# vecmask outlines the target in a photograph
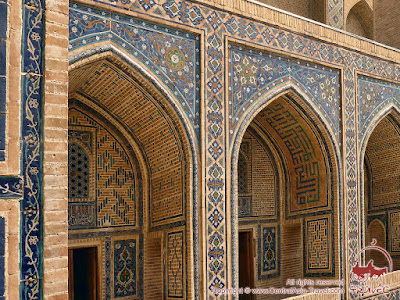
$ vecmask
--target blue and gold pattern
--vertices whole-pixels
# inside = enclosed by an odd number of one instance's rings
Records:
[[[398,80],[398,67],[390,63],[384,63],[393,71],[389,73],[384,73],[386,68],[375,68],[379,60],[308,37],[296,34],[290,31],[249,20],[241,16],[186,1],[180,1],[168,0],[154,5],[147,13],[161,19],[170,19],[190,26],[194,24],[186,12],[198,10],[202,17],[199,25],[205,30],[206,40],[205,48],[208,59],[205,83],[206,110],[204,112],[206,119],[205,130],[209,129],[206,134],[207,163],[206,188],[208,205],[207,220],[216,208],[225,217],[225,151],[225,136],[223,107],[224,89],[218,89],[218,83],[223,82],[224,75],[222,69],[224,62],[223,37],[228,35],[232,38],[246,39],[248,43],[268,49],[278,51],[283,54],[289,53],[300,58],[311,59],[343,69],[344,81],[344,99],[342,103],[344,110],[344,152],[345,158],[344,175],[346,205],[349,227],[348,254],[350,263],[354,262],[359,248],[359,230],[358,226],[359,212],[356,207],[357,191],[357,172],[355,162],[357,137],[355,135],[355,80],[354,71],[359,70],[389,79]],[[207,233],[209,244],[207,248],[207,265],[214,265],[213,262],[224,263],[224,268],[215,268],[207,270],[207,286],[210,290],[214,286],[224,287],[226,283],[226,248],[224,238],[226,234],[225,218],[216,229],[211,224],[207,225]],[[343,26],[342,13],[343,5],[341,0],[332,0],[329,6],[332,12],[328,12],[328,16],[337,27]],[[118,1],[96,0],[95,2],[106,4],[141,13],[146,10],[136,1]],[[221,169],[220,176],[210,170],[216,168]],[[235,277],[231,281],[234,286],[238,283]],[[238,268],[233,265],[233,275]],[[209,291],[208,297],[214,298],[213,294]],[[233,259],[236,253],[234,248],[232,253]],[[214,17],[210,21],[211,13]]]
[[[127,240],[120,240],[114,241],[114,298],[119,298],[131,296],[135,296],[137,293],[137,239],[129,239]]]
[[[23,199],[21,206],[21,274],[20,295],[21,299],[42,299],[42,226],[41,222],[42,202],[42,133],[43,121],[42,117],[43,79],[43,16],[44,0],[33,0],[24,2],[23,7],[22,60],[22,68],[23,74],[21,78],[22,85],[21,90],[22,114],[22,172],[24,185],[23,190]]]
[[[270,224],[267,226],[263,226],[259,225],[259,242],[259,251],[258,274],[259,280],[267,279],[273,277],[279,276],[280,272],[280,259],[279,236],[279,226]]]
[[[199,37],[193,34],[118,14],[103,11],[76,3],[71,3],[70,10],[70,29],[69,50],[71,51],[87,45],[108,41],[114,43],[129,53],[146,67],[158,80],[166,85],[171,95],[177,99],[198,134],[199,130],[200,114],[199,110],[200,100],[200,77],[199,66],[200,62],[199,43]]]
[[[375,119],[375,118],[386,106],[394,105],[400,108],[400,86],[396,84],[385,82],[381,80],[373,79],[363,76],[358,76],[357,81],[357,85],[358,89],[357,98],[359,106],[358,116],[359,124],[359,130],[358,134],[359,138],[359,143],[364,143],[366,147],[365,140],[364,140],[367,134],[368,128]]]
[[[333,69],[308,63],[297,61],[242,47],[230,45],[229,66],[230,73],[229,88],[229,106],[230,134],[231,138],[237,126],[238,121],[251,104],[257,101],[260,97],[264,97],[269,90],[291,83],[296,85],[314,102],[316,107],[321,111],[323,116],[328,120],[329,124],[333,131],[336,139],[339,140],[341,135],[340,126],[340,101],[339,72]],[[295,44],[301,45],[301,41],[297,38],[294,43]]]
[[[359,236],[360,232],[359,224],[360,212],[357,207],[358,172],[355,163],[357,146],[355,106],[355,90],[356,82],[355,71],[359,70],[375,76],[395,81],[399,81],[399,66],[344,49],[340,49],[332,45],[257,22],[247,20],[239,16],[189,2],[168,0],[157,3],[150,1],[98,1],[99,2],[122,8],[129,7],[132,11],[146,12],[155,16],[189,25],[201,25],[206,31],[208,37],[206,43],[207,54],[210,58],[206,78],[207,85],[206,96],[206,121],[205,128],[213,128],[206,134],[207,148],[211,147],[221,154],[208,157],[207,172],[215,166],[222,171],[214,177],[215,172],[207,173],[206,183],[212,181],[217,184],[207,185],[207,196],[210,206],[206,219],[217,209],[223,217],[225,213],[224,197],[225,173],[225,131],[222,127],[225,121],[222,106],[225,90],[216,88],[223,80],[222,68],[223,64],[222,37],[229,33],[233,37],[248,39],[253,43],[285,53],[292,52],[300,57],[313,59],[343,67],[344,83],[344,146],[345,164],[344,168],[346,209],[348,228],[348,255],[350,263],[354,262],[360,246]],[[42,81],[43,69],[42,63],[43,23],[43,11],[44,1],[34,0],[23,6],[23,25],[24,31],[22,43],[23,59],[23,71],[27,73],[22,76],[22,155],[23,195],[21,221],[21,299],[41,298],[40,280],[41,276],[41,240],[40,217],[42,192],[41,188],[42,170],[41,163],[42,120],[41,110],[43,87]],[[225,220],[221,220],[219,227],[214,229],[210,226],[207,231],[210,243],[207,248],[207,261],[223,267],[209,269],[207,276],[207,287],[215,286],[224,287],[227,281],[225,270],[226,264],[226,250],[224,238],[226,234]],[[342,0],[330,0],[328,16],[330,24],[339,28],[343,25]],[[393,291],[381,298],[386,299],[399,297],[399,291]],[[304,47],[294,47],[298,39]],[[100,29],[102,24],[96,24]]]

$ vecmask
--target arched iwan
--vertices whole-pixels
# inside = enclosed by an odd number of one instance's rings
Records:
[[[319,117],[319,112],[293,85],[287,85],[271,92],[255,102],[245,117],[239,120],[238,127],[232,146],[231,173],[230,209],[232,217],[231,228],[233,283],[234,288],[239,285],[238,270],[240,264],[238,242],[242,240],[243,232],[251,232],[258,242],[257,258],[258,272],[255,272],[252,281],[256,287],[264,288],[268,285],[274,286],[285,284],[284,280],[298,276],[324,276],[334,278],[343,278],[344,274],[339,274],[343,242],[338,239],[343,233],[338,225],[343,220],[342,211],[341,178],[339,173],[340,165],[340,149],[324,119]],[[251,147],[258,147],[257,143],[263,144],[265,149],[272,147],[277,150],[266,151],[264,161],[275,160],[275,165],[280,171],[271,173],[285,178],[274,178],[281,186],[275,202],[268,205],[275,206],[269,215],[260,218],[249,209],[247,215],[238,216],[238,157],[244,136],[250,141],[254,137]],[[284,240],[293,234],[299,238],[295,241],[297,254],[303,252],[306,258],[302,269],[291,269],[289,258],[279,252]],[[324,228],[325,246],[315,249],[312,242],[316,235],[315,228]],[[254,190],[249,195],[250,206],[259,205],[259,192]],[[303,223],[305,227],[304,238],[300,234]],[[257,168],[250,171],[254,179],[254,172],[258,172]],[[249,160],[249,164],[256,163],[253,149],[254,160]],[[321,260],[313,260],[316,256],[324,258]],[[262,260],[263,257],[269,257],[268,261]]]
[[[180,105],[157,78],[127,54],[112,45],[106,45],[87,50],[70,56],[70,85],[69,94],[70,98],[85,102],[97,112],[112,116],[130,139],[134,140],[134,148],[141,153],[142,161],[148,174],[148,186],[143,188],[148,192],[149,203],[143,203],[143,226],[138,232],[138,256],[143,257],[144,263],[155,268],[160,267],[162,272],[155,272],[161,276],[160,284],[165,281],[165,291],[178,297],[186,297],[199,296],[199,278],[193,274],[199,273],[199,228],[198,169],[199,157],[197,152],[198,142],[193,126]],[[147,279],[150,275],[150,268],[140,275],[139,282],[144,282],[144,290],[138,292],[149,296],[153,290],[151,282]],[[145,256],[152,247],[159,253],[166,253],[166,264],[172,268],[162,266],[157,257]],[[110,237],[111,248],[123,245],[121,234]],[[170,255],[183,261],[176,270],[168,263]],[[181,288],[173,291],[168,289],[177,283]],[[168,272],[174,272],[174,278],[170,277]],[[115,285],[110,288],[115,288],[116,280],[110,280]],[[105,155],[107,160],[113,159]],[[116,247],[112,253],[118,252]],[[117,267],[111,263],[112,268]]]

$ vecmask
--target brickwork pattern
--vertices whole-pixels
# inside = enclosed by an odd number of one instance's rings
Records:
[[[400,160],[400,138],[399,127],[396,121],[390,115],[380,121],[380,123],[376,126],[369,139],[366,151],[370,165],[372,177],[371,179],[372,189],[372,196],[368,204],[369,210],[383,209],[391,206],[395,206],[399,204],[400,188],[400,171],[396,163],[392,162]]]
[[[271,217],[277,216],[277,208],[276,204],[278,201],[277,180],[277,176],[275,168],[272,163],[270,156],[264,147],[257,138],[246,132],[244,137],[244,141],[241,146],[242,152],[242,156],[239,156],[238,167],[239,193],[238,197],[240,210],[239,217],[244,217],[267,216]],[[247,183],[248,186],[247,193],[240,192],[240,180]],[[242,161],[246,162],[246,167],[244,171],[239,165],[244,164]],[[246,158],[243,156],[247,153]]]
[[[346,212],[349,231],[348,250],[348,255],[352,262],[359,246],[359,228],[358,223],[359,217],[355,199],[357,199],[357,173],[355,161],[357,161],[355,157],[357,141],[355,129],[356,120],[355,113],[355,97],[354,93],[355,87],[355,80],[354,71],[359,69],[371,74],[387,79],[391,79],[398,80],[398,76],[394,70],[396,66],[389,62],[383,62],[376,58],[366,58],[363,54],[357,53],[347,49],[340,49],[339,53],[340,59],[340,65],[344,66],[344,80],[345,86],[343,87],[345,98],[343,102],[345,109],[344,115],[345,119],[344,121],[345,127],[345,149],[344,153],[345,157],[345,168],[342,174],[346,174],[345,182],[346,186],[346,200],[349,200],[346,204]],[[204,8],[200,5],[192,5],[192,3],[186,4],[186,2],[179,2],[178,6],[175,1],[171,1],[178,7],[178,11],[175,9],[176,15],[172,15],[173,11],[171,9],[171,15],[167,15],[172,19],[187,24],[190,22],[197,22],[199,23],[205,19],[208,15],[213,13],[215,10],[208,8],[210,7]],[[116,5],[124,7],[124,5],[133,11],[145,11],[158,17],[161,16],[166,17],[165,10],[163,13],[162,6],[155,3],[148,4],[143,2],[142,4],[135,2],[134,4],[129,1],[124,1],[124,4],[120,2],[114,3],[113,1],[112,5]],[[47,17],[55,23],[56,26],[62,23],[62,17],[65,17],[65,13],[53,14],[56,6],[55,1],[47,1]],[[58,93],[51,92],[58,89],[60,90],[67,89],[65,84],[56,85],[49,81],[46,84],[46,102],[48,99],[48,105],[51,100],[55,100],[55,98],[50,97]],[[50,47],[45,51],[48,53],[48,57],[51,57],[56,52],[61,49],[62,51],[59,52],[58,57],[63,57],[65,54],[62,47],[51,47],[50,42],[51,38],[54,37],[51,33],[57,31],[51,30],[46,30]],[[225,275],[222,275],[217,278],[214,276],[206,276],[210,278],[207,284],[211,281],[219,285],[223,285],[225,281]],[[219,148],[219,142],[210,133],[210,139],[207,146],[211,145],[215,142],[218,143],[212,147],[214,149],[224,151],[225,147],[223,146],[221,150]],[[39,9],[35,10],[35,16],[39,16],[41,21],[42,6],[43,8],[42,2],[34,1],[40,3],[35,7],[39,7]],[[44,228],[46,235],[45,241],[52,234],[49,222]],[[221,112],[221,108],[218,108],[218,100],[216,103],[214,97],[213,101],[206,101],[210,106],[215,108],[216,106],[212,106],[213,104],[217,105],[217,114]],[[390,56],[394,53],[384,50],[389,54],[383,54],[383,50],[377,46],[378,55],[385,56]],[[53,71],[66,71],[66,61],[64,60],[60,65],[64,64],[64,67],[54,68]],[[381,298],[398,297],[398,292],[394,291],[389,294],[381,297]],[[372,61],[373,70],[369,70],[365,67],[368,60]],[[218,198],[220,195],[223,200],[223,194],[216,195],[214,192],[218,192],[220,190],[214,189],[207,195],[212,195],[212,193]],[[256,22],[253,20],[251,21],[235,16],[243,21],[244,26],[252,22]],[[58,104],[64,101],[65,95],[63,95],[54,103]],[[339,34],[337,34],[339,41],[338,43],[343,44],[344,37]],[[41,243],[39,243],[37,249],[33,249],[34,254],[39,253],[41,247]],[[219,91],[214,95],[223,99],[223,91]],[[201,16],[192,13],[190,20],[188,16],[190,11],[200,12]],[[24,37],[23,44],[24,49],[22,53],[26,53],[26,45],[28,44]],[[46,137],[50,137],[50,128],[46,126]],[[214,65],[220,64],[222,56],[214,61]],[[217,31],[214,27],[211,31],[210,23],[206,23],[210,32]],[[47,177],[44,181],[46,188],[48,182],[53,178]],[[215,125],[225,121],[226,120],[216,119]],[[63,191],[57,191],[57,196],[62,198]],[[224,174],[222,170],[220,177],[216,178],[224,183],[224,179],[220,179]],[[280,48],[279,46],[276,47],[272,46],[272,48],[285,51],[284,47]],[[207,75],[208,79],[215,75],[221,75],[221,72],[217,72],[211,76]],[[48,291],[49,289],[48,281],[46,279],[45,290]],[[27,261],[21,261],[22,268],[27,265]],[[358,42],[364,47],[368,47],[368,43]],[[27,21],[25,28],[31,27],[31,23]],[[318,48],[322,45],[320,40],[315,42],[318,46]],[[43,47],[37,47],[34,40],[34,45],[35,51]],[[50,104],[46,109],[47,112],[52,111]],[[214,161],[208,165],[209,170],[214,165]],[[233,14],[226,13],[225,17],[230,18]],[[38,36],[43,38],[44,34],[41,31]],[[46,175],[52,175],[56,172],[47,172]],[[46,212],[45,217],[51,217],[50,213]],[[56,277],[50,272],[45,272],[50,276]],[[223,136],[223,129],[217,137]],[[222,252],[224,257],[226,258],[225,252],[223,247]],[[329,2],[334,4],[339,2],[333,0]],[[48,66],[50,70],[51,59],[49,59]],[[66,289],[65,286],[60,289],[65,289],[60,292],[60,295]],[[391,72],[385,73],[387,69],[387,65]],[[26,203],[28,197],[24,197],[24,203]],[[213,248],[207,253],[211,255],[211,251],[217,248]],[[49,255],[45,253],[45,259],[46,261]],[[48,292],[48,295],[54,295],[54,292]],[[257,43],[256,39],[248,42]],[[62,275],[61,278],[65,278],[65,271]],[[353,41],[355,40],[349,37],[348,41]],[[50,162],[50,159],[46,157],[46,162]],[[40,267],[40,262],[34,265]],[[23,279],[26,273],[23,273],[21,277]],[[220,49],[221,45],[214,48],[216,49]],[[26,171],[26,164],[22,169]],[[39,72],[38,75],[43,75],[43,72]],[[222,207],[221,212],[224,213],[224,208]],[[265,26],[265,24],[258,24],[256,25]],[[215,232],[210,232],[210,235],[215,234]],[[224,18],[221,13],[220,16],[223,20]],[[106,0],[102,2],[109,4]],[[29,17],[28,17],[24,19],[29,21]],[[54,24],[49,24],[48,27],[50,27]],[[218,29],[218,34],[222,32]],[[24,290],[29,289],[24,286]],[[39,31],[42,29],[39,25]],[[40,93],[44,91],[41,88]],[[62,128],[62,125],[56,128]],[[60,26],[63,30],[65,27]],[[219,164],[224,167],[223,163]],[[29,12],[25,8],[24,11]],[[193,19],[193,15],[197,17]],[[41,39],[41,43],[45,39]],[[41,53],[39,53],[39,57],[41,57]],[[320,61],[324,61],[323,57]],[[38,87],[42,87],[39,83]],[[365,51],[370,52],[370,49]],[[64,154],[67,152],[64,149]],[[53,201],[56,198],[52,197]],[[34,284],[35,288],[38,285]],[[224,236],[224,229],[222,233]],[[212,177],[208,177],[209,180]],[[25,184],[28,181],[24,181]],[[224,223],[221,224],[223,227]],[[50,241],[48,241],[51,246]]]
[[[389,238],[390,244],[390,250],[392,254],[399,254],[400,252],[400,211],[390,211],[389,214],[389,226],[390,234]]]
[[[135,187],[134,167],[127,151],[121,142],[114,136],[112,132],[92,116],[77,108],[69,110],[69,125],[73,128],[75,133],[80,126],[83,130],[80,135],[74,134],[74,140],[79,140],[82,145],[84,141],[80,138],[84,137],[85,128],[91,127],[96,129],[95,134],[92,138],[96,142],[90,146],[95,148],[89,148],[90,154],[93,158],[87,160],[92,162],[95,166],[87,177],[89,189],[96,190],[91,200],[87,195],[86,199],[96,203],[96,210],[94,213],[90,208],[83,212],[82,205],[80,205],[81,210],[78,219],[85,220],[83,216],[84,212],[96,214],[93,216],[86,216],[88,220],[96,219],[96,227],[123,226],[129,225],[136,226],[136,217],[137,197]],[[69,196],[69,207],[76,207],[76,197]],[[69,215],[69,221],[71,226],[72,218],[78,218],[77,214],[73,215]],[[70,167],[70,171],[74,172],[74,168]],[[69,153],[70,157],[73,155],[73,151]],[[84,225],[77,223],[78,227]],[[71,158],[70,163],[74,163]],[[87,170],[91,169],[88,165]],[[90,201],[87,203],[90,207]],[[75,142],[69,143],[73,145]]]
[[[398,34],[396,29],[399,25],[398,16],[397,12],[400,10],[400,4],[398,1],[382,0],[374,0],[374,20],[375,24],[374,33],[374,39],[379,42],[384,44],[389,45],[398,49],[400,48],[400,38]]]
[[[331,255],[330,226],[330,222],[329,218],[326,217],[318,219],[310,220],[306,220],[306,224],[307,236],[306,235],[307,251],[307,272],[311,272],[316,269],[320,270],[323,269],[330,269],[331,259]]]
[[[117,118],[123,122],[138,141],[146,157],[149,168],[151,182],[150,211],[152,225],[160,225],[183,219],[184,209],[184,197],[186,190],[185,157],[182,149],[183,143],[182,138],[177,134],[182,129],[169,119],[156,99],[155,99],[129,75],[121,72],[120,68],[113,62],[108,60],[101,60],[89,64],[70,72],[70,83],[71,91],[77,91],[82,95],[94,100],[96,104],[111,112]],[[104,171],[109,167],[106,163],[103,167]],[[109,205],[105,197],[103,205]],[[108,222],[104,213],[104,222]],[[116,97],[121,100],[115,102]],[[98,163],[105,162],[99,159]],[[116,170],[122,176],[121,171]],[[109,185],[105,181],[103,185]],[[113,195],[115,199],[119,195]],[[119,150],[114,148],[114,152]],[[112,184],[120,184],[116,182]]]
[[[327,181],[327,168],[322,150],[314,146],[319,144],[318,139],[309,126],[298,112],[286,103],[284,99],[277,99],[269,106],[258,114],[256,118],[281,144],[288,163],[289,173],[291,177],[291,200],[289,204],[289,215],[304,213],[313,208],[325,209],[330,208],[330,202]]]
[[[168,290],[167,299],[184,299],[185,294],[185,290],[184,265],[184,231],[178,231],[176,232],[169,232],[167,235],[167,242],[168,244],[167,249],[168,253],[167,260],[167,282]]]

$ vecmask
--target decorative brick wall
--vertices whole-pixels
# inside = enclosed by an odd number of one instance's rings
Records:
[[[346,30],[350,32],[366,38],[372,39],[374,38],[373,34],[374,34],[373,30],[374,22],[373,17],[373,12],[370,7],[365,0],[360,1],[353,6],[349,12],[346,19]]]
[[[398,16],[398,11],[400,11],[400,2],[391,0],[374,0],[374,39],[379,42],[396,48],[400,48],[400,38],[398,34],[398,30],[400,23]]]
[[[382,119],[374,129],[368,141],[365,155],[366,165],[368,168],[369,177],[364,177],[365,186],[364,195],[368,195],[368,190],[372,195],[365,197],[366,213],[366,239],[365,244],[369,245],[373,238],[377,239],[378,244],[388,250],[394,261],[396,271],[400,266],[400,253],[398,245],[399,223],[399,213],[397,209],[400,202],[400,170],[397,162],[400,161],[400,128],[397,114],[390,114]],[[385,265],[385,258],[375,254],[370,257],[376,259],[378,264]]]
[[[113,226],[137,226],[137,201],[141,200],[139,194],[139,184],[135,181],[136,173],[131,156],[123,142],[116,138],[111,130],[101,121],[78,107],[70,108],[69,115],[69,201],[69,229],[110,227]]]
[[[264,145],[261,144],[260,141],[249,133],[245,133],[241,149],[242,156],[239,157],[239,166],[238,172],[239,186],[246,184],[246,188],[239,189],[239,217],[276,217],[277,215],[278,192],[276,187],[278,183],[277,171],[271,160],[270,155]],[[242,170],[240,167],[242,163]]]
[[[357,85],[357,72],[397,84],[399,80],[399,53],[278,12],[274,12],[245,1],[132,1],[86,0],[91,4],[114,11],[124,12],[124,28],[132,28],[126,24],[132,15],[142,23],[151,19],[153,26],[162,26],[167,23],[178,32],[192,31],[203,40],[198,55],[204,58],[200,71],[196,70],[192,74],[200,77],[190,82],[203,98],[191,97],[185,112],[197,131],[199,148],[204,150],[203,164],[200,169],[205,176],[201,194],[205,210],[204,214],[205,232],[204,266],[197,269],[202,285],[197,278],[197,294],[204,293],[209,299],[218,298],[209,290],[215,286],[223,287],[237,284],[235,260],[235,218],[231,218],[226,192],[230,187],[230,155],[236,132],[241,123],[230,126],[230,109],[224,105],[232,101],[232,107],[239,106],[237,99],[228,95],[224,84],[229,76],[226,72],[226,46],[231,42],[245,43],[260,52],[265,61],[276,62],[271,56],[278,53],[283,62],[292,57],[296,63],[276,65],[285,69],[299,63],[315,64],[309,74],[316,74],[318,68],[340,71],[340,96],[332,99],[333,108],[324,110],[317,101],[312,102],[322,111],[319,116],[333,127],[333,139],[337,138],[342,166],[340,171],[343,188],[339,211],[345,212],[340,224],[345,224],[341,241],[342,262],[352,265],[361,245],[360,211],[358,207],[360,147],[358,142],[364,137],[356,124],[369,124],[358,121],[357,101],[362,102],[355,93]],[[11,187],[6,194],[16,192],[21,204],[21,212],[14,212],[13,222],[21,218],[21,224],[30,224],[33,220],[40,230],[30,233],[16,221],[10,228],[21,228],[21,233],[15,232],[13,238],[23,245],[28,245],[27,240],[36,242],[28,247],[11,250],[22,255],[21,260],[13,266],[21,269],[12,274],[21,287],[12,287],[16,292],[8,297],[18,299],[19,289],[24,300],[33,294],[48,299],[67,299],[67,205],[68,201],[67,182],[67,133],[68,1],[32,1],[27,3],[20,1],[8,1],[10,18],[16,24],[10,32],[11,50],[7,77],[9,94],[7,112],[10,116],[5,127],[14,129],[8,135],[9,157],[7,163],[0,163],[3,177],[1,181]],[[343,1],[329,0],[327,16],[330,25],[343,29]],[[177,74],[182,62],[182,55],[177,58],[169,50],[170,65],[161,59],[159,64]],[[98,34],[104,43],[110,42],[122,49],[124,41],[112,33],[110,24],[105,34]],[[161,80],[171,94],[186,89],[173,87],[169,79],[179,77],[167,75]],[[254,106],[242,107],[233,120],[243,120],[252,113]],[[290,81],[294,85],[300,83],[284,70],[288,76],[279,78],[281,88]],[[106,12],[106,23],[116,25],[119,14]],[[110,261],[112,245],[110,237],[105,237],[105,255]],[[170,221],[156,222],[155,226],[163,226],[170,222],[183,222],[184,217],[172,215]],[[91,40],[96,43],[96,33],[86,39],[84,32],[76,41],[84,45]],[[16,206],[4,201],[1,211],[8,211]],[[394,290],[380,298],[399,297],[399,291]],[[272,89],[262,97],[276,96],[276,88]],[[23,178],[23,189],[15,189],[15,184]],[[226,219],[233,222],[233,235],[229,230]],[[35,166],[30,165],[32,155],[38,159]],[[32,191],[37,191],[37,201],[32,201]],[[186,102],[187,97],[180,97],[178,106]],[[338,112],[339,118],[330,119],[332,112]],[[35,260],[25,258],[27,249]],[[33,61],[38,63],[34,69],[28,69]],[[32,18],[38,20],[37,27],[33,28]],[[222,268],[210,268],[220,261]],[[36,93],[34,97],[28,93],[31,87]],[[140,63],[146,68],[145,61],[139,58]],[[113,27],[113,32],[124,32]],[[153,67],[155,61],[147,60]],[[399,286],[391,284],[392,290]],[[35,34],[30,37],[31,28]],[[110,270],[111,264],[104,268]],[[384,103],[385,99],[376,102]]]
[[[187,158],[182,148],[185,142],[178,132],[183,129],[174,121],[170,121],[168,113],[164,112],[162,105],[156,100],[157,96],[162,97],[158,92],[153,95],[149,93],[149,89],[146,85],[142,85],[133,75],[121,70],[117,62],[110,59],[105,59],[92,62],[80,68],[70,72],[70,93],[77,92],[77,94],[93,100],[98,105],[123,122],[129,132],[135,137],[148,166],[150,185],[150,218],[151,226],[158,226],[184,220],[185,204],[187,189],[187,167],[186,162]]]

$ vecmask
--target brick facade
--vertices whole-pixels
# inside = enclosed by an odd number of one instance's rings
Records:
[[[68,299],[69,250],[91,247],[97,252],[98,292],[101,299],[226,299],[213,289],[239,287],[239,235],[249,231],[254,254],[253,277],[255,287],[285,286],[289,278],[315,278],[344,279],[345,299],[353,299],[348,271],[357,262],[359,251],[374,237],[387,236],[379,245],[388,249],[398,267],[400,221],[397,199],[397,112],[400,107],[400,52],[337,30],[346,29],[354,33],[371,37],[365,30],[365,15],[354,0],[262,1],[304,17],[300,18],[250,1],[207,0],[195,1],[90,0],[64,1],[47,0],[17,1],[0,0],[0,271],[0,299]],[[392,29],[397,28],[396,1],[369,0],[362,3],[373,9],[373,39],[397,47]],[[389,292],[379,297],[386,299],[399,297],[399,271],[384,276]],[[319,25],[304,19],[310,18],[333,27]],[[302,295],[301,299],[320,299],[315,295]],[[364,151],[368,159],[364,171]]]

